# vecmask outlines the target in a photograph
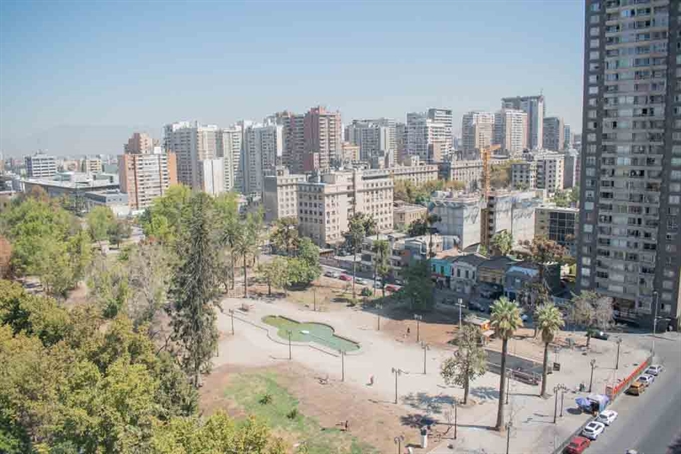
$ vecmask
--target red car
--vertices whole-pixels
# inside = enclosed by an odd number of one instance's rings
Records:
[[[386,285],[385,288],[386,291],[391,292],[396,292],[400,289],[397,286],[393,285]]]
[[[565,448],[564,453],[567,454],[581,454],[590,446],[591,440],[585,437],[577,436],[572,439],[569,445]]]
[[[352,281],[352,277],[349,276],[345,274],[342,274],[339,278],[340,280],[345,281]]]

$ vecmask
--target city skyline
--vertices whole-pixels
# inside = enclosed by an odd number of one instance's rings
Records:
[[[144,131],[159,139],[164,124],[187,119],[225,127],[240,119],[257,120],[285,109],[300,113],[317,104],[340,111],[345,125],[355,119],[387,117],[406,122],[406,114],[436,107],[453,110],[454,131],[460,135],[460,118],[470,110],[496,110],[502,97],[537,95],[541,93],[546,97],[546,116],[560,116],[578,132],[581,121],[581,79],[583,8],[582,2],[519,2],[495,4],[495,16],[488,15],[488,2],[420,5],[370,3],[317,6],[305,3],[267,4],[268,8],[236,3],[210,4],[211,14],[206,14],[206,4],[170,3],[160,13],[153,3],[136,4],[134,10],[121,4],[52,4],[2,2],[0,14],[0,149],[7,156],[19,156],[43,148],[56,155],[118,153],[132,131]],[[235,26],[226,28],[224,18],[231,18]],[[119,22],[108,21],[108,17],[120,17]]]

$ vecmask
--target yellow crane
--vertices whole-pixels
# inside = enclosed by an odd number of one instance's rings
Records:
[[[485,146],[481,151],[482,167],[482,178],[481,178],[484,206],[484,207],[481,211],[481,235],[480,242],[488,251],[490,246],[489,223],[489,215],[488,202],[490,190],[490,181],[491,173],[490,162],[493,152],[500,149],[500,145]]]

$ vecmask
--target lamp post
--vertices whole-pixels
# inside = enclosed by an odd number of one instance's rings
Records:
[[[456,399],[454,399],[454,416],[455,414],[454,423],[454,429],[455,427],[454,437],[455,441],[457,438],[457,432],[458,426],[457,428],[458,422],[458,403]]]
[[[428,344],[427,344],[423,342],[421,343],[421,347],[423,350],[423,361],[424,359],[423,368],[423,372],[424,376],[427,372],[426,369],[426,360],[427,362],[426,351],[430,349]]]
[[[382,308],[382,304],[376,304],[377,312],[377,330],[380,331],[380,327],[381,317],[380,312]]]
[[[618,370],[619,368],[620,350],[620,345],[622,341],[622,340],[619,336],[616,341],[617,347],[617,354],[616,365],[615,369]]]
[[[596,366],[596,360],[594,359],[593,358],[590,362],[591,369],[590,384],[589,389],[589,393],[593,392],[592,391],[593,376],[594,370]]]
[[[509,454],[510,450],[510,438],[511,430],[513,426],[512,421],[510,421],[506,424],[507,434],[506,453],[507,454]]]
[[[423,318],[421,315],[415,314],[414,315],[414,319],[416,320],[417,324],[417,336],[416,341],[419,342],[420,340],[420,326],[419,328],[420,322]]]
[[[401,448],[401,444],[404,439],[404,437],[405,436],[401,435],[394,438],[394,442],[398,447],[397,453],[400,454],[402,453]]]
[[[560,415],[561,419],[563,417],[564,399],[565,392],[567,389],[567,387],[564,387],[561,393],[561,404]]]
[[[458,323],[459,325],[459,331],[463,330],[462,329],[462,314],[463,300],[462,298],[458,298],[459,317]]]
[[[291,340],[292,332],[291,330],[286,330],[287,336],[288,334],[289,348],[289,360],[293,359],[292,358]]]
[[[557,420],[558,397],[558,393],[562,391],[563,393],[566,388],[563,384],[559,384],[553,388],[555,398],[554,401],[554,416],[553,423],[556,424]],[[562,415],[562,403],[561,405],[561,417]]]
[[[651,353],[654,354],[655,350],[655,339],[656,333],[657,317],[659,302],[659,295],[657,291],[653,291],[654,303],[654,310],[653,327],[652,346]]]
[[[234,327],[234,311],[233,309],[229,309],[229,311],[231,318],[231,330],[233,336],[235,334]]]
[[[344,382],[345,375],[344,368],[344,363],[345,351],[342,350],[338,350],[341,358],[342,372],[342,377],[341,381]]]
[[[313,311],[317,312],[316,311],[316,289],[317,288],[313,287]]]
[[[394,403],[397,404],[398,402],[398,376],[402,374],[403,372],[402,370],[398,368],[399,369],[392,368],[392,372],[395,376],[395,399]]]
[[[505,405],[508,405],[509,403],[510,383],[511,375],[513,371],[512,369],[507,369],[507,380],[505,396]]]

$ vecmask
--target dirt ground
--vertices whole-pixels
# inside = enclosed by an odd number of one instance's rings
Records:
[[[206,379],[200,395],[200,409],[206,414],[210,414],[222,408],[236,418],[245,416],[243,411],[226,397],[224,391],[231,377],[241,373],[273,372],[277,374],[279,384],[287,389],[299,402],[299,409],[306,416],[316,419],[322,428],[333,428],[343,421],[349,420],[349,432],[360,440],[376,448],[381,452],[393,452],[396,448],[386,434],[407,435],[405,443],[417,446],[419,442],[413,434],[414,430],[405,430],[411,416],[400,406],[396,406],[389,402],[383,402],[372,399],[370,392],[363,392],[337,381],[330,381],[323,385],[318,374],[299,365],[286,363],[264,368],[249,368],[227,365],[215,369]]]

